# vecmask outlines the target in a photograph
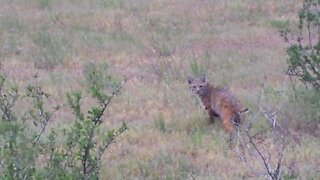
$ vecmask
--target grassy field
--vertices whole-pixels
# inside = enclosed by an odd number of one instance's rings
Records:
[[[267,109],[274,106],[278,109],[277,119],[295,136],[287,140],[283,160],[283,179],[320,179],[320,140],[320,115],[318,94],[298,89],[299,101],[295,100],[290,81],[286,75],[286,45],[274,25],[278,21],[288,19],[294,22],[303,0],[243,0],[239,1],[225,0],[163,0],[159,1],[137,0],[0,0],[0,52],[1,72],[22,89],[32,81],[35,74],[39,74],[39,80],[46,92],[52,95],[55,103],[65,104],[65,93],[75,90],[85,90],[84,72],[89,63],[93,63],[102,67],[109,66],[107,72],[121,79],[125,76],[129,78],[120,94],[113,102],[104,118],[106,128],[116,127],[124,121],[128,123],[129,129],[108,150],[103,157],[101,179],[264,179],[266,172],[259,158],[248,160],[254,170],[241,160],[228,144],[220,123],[211,124],[197,97],[191,94],[187,82],[188,75],[198,75],[204,72],[211,83],[217,85],[228,86],[247,108],[251,108],[256,128],[264,129],[265,140],[260,144],[265,154],[269,154],[271,164],[275,163],[277,144],[272,138],[259,107]],[[67,109],[61,109],[49,126],[62,128],[71,123],[71,115]],[[90,103],[84,98],[83,105],[88,107]]]

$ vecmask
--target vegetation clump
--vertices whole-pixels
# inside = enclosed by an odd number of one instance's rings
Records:
[[[17,87],[10,87],[3,76],[0,76],[0,111],[1,115],[0,122],[0,135],[1,139],[0,144],[1,148],[0,153],[1,165],[0,172],[5,179],[92,179],[98,179],[101,165],[101,158],[112,142],[128,128],[124,122],[119,129],[106,130],[101,126],[105,118],[103,116],[112,99],[118,94],[122,86],[120,83],[115,83],[114,78],[103,79],[96,74],[102,74],[96,66],[92,65],[91,70],[86,74],[90,83],[89,90],[91,97],[97,100],[98,104],[91,107],[87,113],[84,113],[81,107],[82,92],[68,92],[66,98],[74,116],[74,122],[69,128],[61,129],[49,129],[48,126],[52,120],[55,112],[59,111],[63,107],[57,106],[50,108],[50,95],[44,92],[41,87],[36,83],[28,86],[25,93],[19,92]],[[105,86],[101,86],[101,82],[105,81],[112,82],[114,91],[109,94],[104,91]],[[27,103],[31,104],[30,108],[21,113],[16,113],[17,107],[19,103]]]

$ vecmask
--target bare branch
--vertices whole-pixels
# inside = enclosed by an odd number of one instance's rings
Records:
[[[282,135],[281,138],[281,149],[279,153],[278,154],[278,160],[276,169],[274,171],[274,178],[278,180],[280,179],[281,171],[281,165],[284,152],[285,146],[285,141]]]
[[[288,132],[280,124],[277,120],[278,115],[281,109],[282,109],[286,102],[282,102],[283,96],[283,90],[277,91],[276,97],[275,101],[272,102],[271,107],[264,107],[260,105],[263,99],[262,98],[263,89],[265,82],[263,82],[261,86],[260,93],[258,99],[258,104],[259,112],[252,114],[251,111],[250,116],[248,123],[244,125],[244,136],[248,142],[248,144],[241,144],[239,148],[247,148],[243,150],[248,150],[247,158],[245,152],[240,153],[238,149],[234,152],[238,155],[239,159],[243,161],[250,169],[253,172],[258,176],[264,175],[273,180],[279,180],[280,178],[282,167],[282,159],[284,155],[285,143],[283,136]],[[272,134],[276,136],[281,135],[281,144],[275,155],[270,151],[262,147],[259,147],[260,143],[264,141],[263,137],[261,141],[258,139],[261,132],[257,132],[256,134],[251,133],[252,126],[255,120],[259,119],[258,117],[262,115],[266,118],[267,122],[271,124],[271,129]],[[265,173],[257,173],[253,163],[256,162],[258,157],[261,161],[259,161],[263,164],[263,168]],[[275,129],[279,129],[281,133],[276,133]],[[275,138],[273,142],[279,144],[275,141],[280,138]],[[274,159],[276,159],[276,164],[273,165]],[[286,77],[285,84],[287,79],[289,76],[288,74]]]
[[[266,170],[270,177],[273,177],[273,175],[272,171],[271,171],[269,166],[267,162],[267,160],[262,153],[255,143],[253,141],[252,137],[248,131],[248,129],[245,130],[247,131],[245,131],[249,139],[249,142],[253,145],[254,149],[258,152],[259,155],[262,160]]]

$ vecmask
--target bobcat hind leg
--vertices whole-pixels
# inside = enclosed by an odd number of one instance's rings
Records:
[[[226,110],[222,112],[221,117],[222,122],[224,130],[229,133],[231,133],[233,129],[233,123],[232,123],[234,116],[233,118],[234,114],[233,113],[227,110]]]

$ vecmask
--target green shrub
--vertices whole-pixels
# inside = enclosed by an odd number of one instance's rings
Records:
[[[305,0],[301,9],[298,14],[299,20],[298,25],[299,32],[297,36],[297,41],[290,45],[287,50],[287,54],[289,55],[288,62],[288,75],[298,77],[301,81],[307,85],[312,85],[315,89],[320,90],[320,30],[319,32],[320,25],[319,21],[320,19],[320,15],[317,9],[320,5],[320,1],[312,0]],[[287,36],[284,37],[288,40]]]
[[[29,116],[27,112],[23,116],[19,116],[14,112],[17,102],[21,100],[23,96],[18,91],[17,87],[13,86],[6,82],[4,77],[0,76],[0,107],[1,105],[0,114],[1,114],[0,121],[0,147],[1,145],[0,152],[1,165],[0,172],[3,178],[8,179],[24,179],[31,176],[36,172],[35,165],[38,155],[41,154],[41,145],[38,146],[34,146],[34,143],[37,136],[35,131],[30,129],[28,125]],[[36,124],[35,120],[33,124]]]
[[[94,66],[93,70],[86,73],[87,80],[91,81],[88,85],[91,97],[97,100],[97,105],[91,107],[87,113],[84,113],[81,107],[82,92],[73,92],[67,93],[68,104],[74,115],[75,122],[68,129],[46,129],[52,118],[52,115],[62,107],[56,106],[48,110],[47,106],[51,105],[49,100],[50,96],[44,92],[38,83],[28,86],[25,93],[20,93],[17,87],[12,87],[8,88],[4,78],[0,76],[0,163],[0,172],[5,179],[98,179],[100,171],[100,163],[102,155],[116,138],[128,128],[124,122],[118,130],[106,130],[101,127],[103,116],[112,99],[117,95],[121,88],[120,83],[115,83],[109,75],[107,79],[103,79],[104,76],[96,76],[103,73]],[[15,113],[17,103],[24,102],[31,105],[29,109],[27,108],[21,113]],[[104,92],[105,86],[102,86],[103,80],[109,81],[105,84],[112,87],[111,93]],[[61,140],[57,138],[58,134],[63,135]]]

